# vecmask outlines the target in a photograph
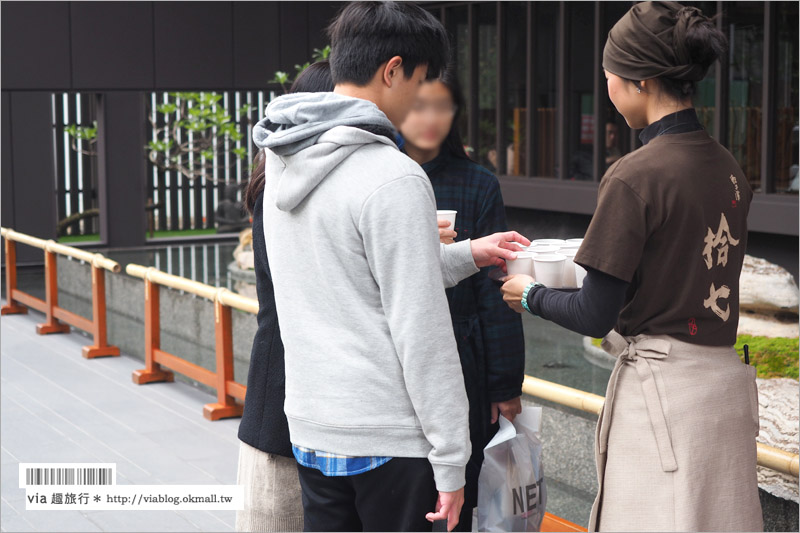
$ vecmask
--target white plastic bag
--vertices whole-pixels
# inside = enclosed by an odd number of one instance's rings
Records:
[[[542,407],[527,407],[515,419],[513,424],[504,417],[500,415],[500,430],[484,449],[484,460],[479,479],[478,510],[478,531],[495,532],[539,532],[545,511],[546,495],[542,465],[542,445],[540,440],[542,415]]]

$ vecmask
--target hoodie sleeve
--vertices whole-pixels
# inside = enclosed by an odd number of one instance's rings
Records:
[[[382,186],[365,201],[359,221],[367,259],[380,292],[383,309],[403,374],[406,389],[426,438],[432,447],[428,457],[433,469],[437,490],[449,492],[457,490],[465,485],[465,466],[471,454],[468,425],[468,405],[462,371],[453,332],[448,305],[443,285],[440,250],[433,192],[427,180],[419,176],[412,175],[397,179]]]
[[[440,243],[441,263],[443,280],[445,288],[450,288],[455,286],[461,281],[480,271],[474,261],[471,249],[471,240],[467,239],[451,244],[447,245]]]

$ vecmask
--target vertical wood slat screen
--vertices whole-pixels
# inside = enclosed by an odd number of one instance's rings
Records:
[[[215,227],[215,213],[224,196],[225,185],[232,183],[244,184],[249,180],[251,163],[256,153],[251,141],[253,125],[261,118],[265,106],[275,95],[275,91],[220,91],[223,98],[220,103],[238,124],[243,137],[240,141],[228,142],[219,137],[218,146],[232,148],[247,147],[247,156],[241,160],[233,154],[221,154],[220,160],[224,168],[214,169],[212,179],[199,178],[189,179],[174,171],[163,170],[148,162],[146,179],[147,189],[146,198],[153,201],[153,230],[174,231],[193,229],[211,229]],[[56,165],[57,220],[98,207],[97,190],[97,157],[80,153],[72,148],[73,139],[63,130],[69,125],[91,126],[96,117],[93,93],[54,93],[52,97],[53,143]],[[168,101],[168,93],[147,93],[146,99],[148,111],[155,121],[156,128],[167,126],[176,120],[177,113],[168,117],[155,111],[157,106]],[[98,217],[92,217],[72,226],[67,232],[71,235],[99,234]],[[147,140],[156,140],[156,131],[147,120]],[[250,106],[249,115],[239,117],[235,111],[245,104]],[[190,167],[203,163],[199,157],[191,157],[189,161],[180,161]],[[192,135],[181,129],[180,141],[189,141]],[[89,150],[89,143],[77,140],[76,144],[79,149]],[[142,146],[142,157],[147,159],[147,150]],[[244,196],[238,191],[236,200],[241,200]]]

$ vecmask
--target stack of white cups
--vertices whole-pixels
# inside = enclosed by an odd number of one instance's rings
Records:
[[[576,238],[566,240],[567,246],[573,247],[574,251],[571,255],[571,259],[569,269],[565,268],[565,280],[567,276],[571,276],[574,281],[573,288],[581,288],[585,277],[587,273],[585,269],[576,263],[574,263],[574,258],[583,241],[583,238]]]
[[[508,275],[523,274],[533,276],[537,281],[550,288],[580,288],[587,271],[574,262],[574,258],[581,244],[583,239],[539,239],[531,242],[524,252],[518,252],[516,260],[507,260]]]
[[[566,241],[559,239],[540,239],[532,241],[530,249],[534,253],[533,270],[533,277],[539,282],[548,287],[554,288],[558,288],[562,287],[563,275],[563,267],[566,257],[560,253],[561,247],[566,244]]]

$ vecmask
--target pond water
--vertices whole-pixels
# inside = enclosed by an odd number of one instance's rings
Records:
[[[239,242],[235,240],[227,242],[163,246],[131,249],[110,250],[103,254],[121,264],[123,271],[128,263],[133,263],[145,266],[152,266],[167,273],[183,277],[206,284],[218,287],[225,287],[232,289],[233,281],[228,270],[228,265],[233,259],[232,253]]]

